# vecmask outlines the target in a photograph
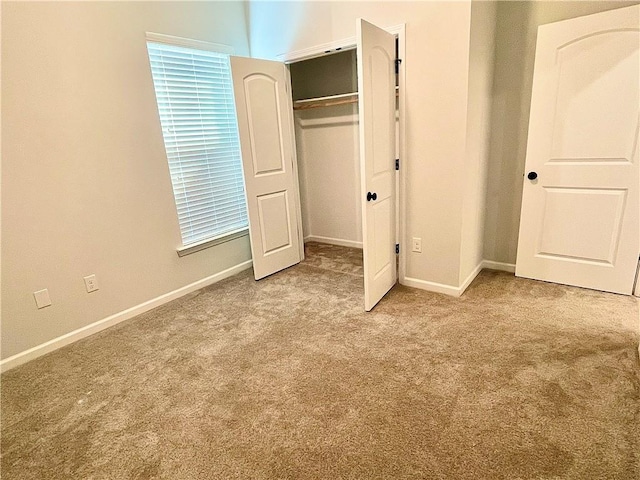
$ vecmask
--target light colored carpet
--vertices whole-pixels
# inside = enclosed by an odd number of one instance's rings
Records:
[[[640,377],[637,348],[638,305],[636,299],[522,279],[503,273],[484,270],[461,299],[396,286],[370,314],[363,313],[361,263],[357,251],[310,243],[306,262],[256,283],[248,271],[10,371],[2,375],[2,479],[209,479],[404,479],[637,479],[640,474]]]

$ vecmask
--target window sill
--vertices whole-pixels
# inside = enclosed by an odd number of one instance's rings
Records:
[[[242,237],[249,234],[248,228],[244,228],[244,229],[232,232],[225,235],[186,246],[181,247],[176,250],[179,257],[182,257],[208,248],[217,245]]]

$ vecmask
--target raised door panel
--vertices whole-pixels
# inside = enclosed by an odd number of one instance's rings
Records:
[[[597,264],[613,266],[620,238],[620,232],[626,201],[627,192],[623,190],[590,188],[545,188],[545,201],[543,213],[543,222],[537,255],[551,259],[566,260],[580,260]]]
[[[288,214],[290,210],[287,191],[281,191],[268,194],[257,197],[259,215],[261,230],[261,239],[265,256],[274,254],[283,249],[289,248],[292,244],[291,220]]]
[[[253,175],[257,176],[275,173],[284,172],[285,166],[283,149],[281,143],[283,137],[281,121],[281,116],[279,109],[278,81],[271,77],[261,74],[248,75],[244,80],[244,90],[247,106],[247,115],[253,164]]]
[[[638,49],[638,31],[610,30],[579,39],[557,49],[557,82],[556,105],[551,144],[551,161],[588,162],[617,161],[630,161],[637,133],[638,117],[638,66],[640,61]]]

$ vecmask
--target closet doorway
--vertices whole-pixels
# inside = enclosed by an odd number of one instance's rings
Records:
[[[351,234],[361,232],[364,272],[365,310],[370,310],[397,281],[397,219],[398,212],[396,166],[398,147],[396,122],[397,102],[396,76],[397,60],[396,36],[358,18],[356,41],[314,52],[307,50],[301,55],[306,58],[289,58],[289,66],[279,62],[233,57],[231,61],[249,217],[251,245],[256,280],[300,262],[304,256],[304,236],[318,219],[313,217],[312,211],[323,211],[325,222],[334,216],[340,223],[350,198],[341,198],[330,178],[309,178],[313,171],[303,137],[296,143],[294,111],[310,110],[316,107],[330,108],[342,105],[357,105],[357,139],[359,166],[352,163],[330,171],[343,181],[341,172],[346,168],[352,185],[350,209]],[[356,48],[357,91],[333,93],[316,98],[293,102],[290,76],[295,76],[303,61],[325,53],[327,61],[350,63],[328,54],[339,51],[342,56],[354,43]],[[319,147],[325,152],[317,158],[330,160],[332,150],[346,148],[354,155],[354,143],[342,146],[330,141]],[[309,182],[326,190],[324,198],[310,195]],[[324,70],[327,85],[331,84],[332,68]],[[328,238],[328,242],[339,243],[340,239]],[[304,197],[301,204],[300,183]]]

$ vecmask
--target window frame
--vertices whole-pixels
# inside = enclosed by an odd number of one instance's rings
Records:
[[[148,42],[214,52],[229,55],[233,55],[235,52],[233,47],[228,45],[208,42],[181,37],[151,32],[145,32],[145,50]],[[205,239],[197,242],[186,245],[183,244],[176,249],[179,257],[187,255],[227,242],[249,235],[249,224],[243,228],[229,232],[219,236]],[[180,222],[177,213],[177,206],[172,180],[172,192],[174,203],[176,207],[176,218],[180,231]],[[163,144],[166,156],[166,148],[163,134]],[[154,88],[154,97],[156,96],[155,87]],[[245,206],[247,201],[245,192]],[[160,118],[158,111],[158,122]],[[168,157],[166,158],[168,167]],[[182,231],[180,234],[182,241]],[[153,74],[151,78],[153,83]]]

